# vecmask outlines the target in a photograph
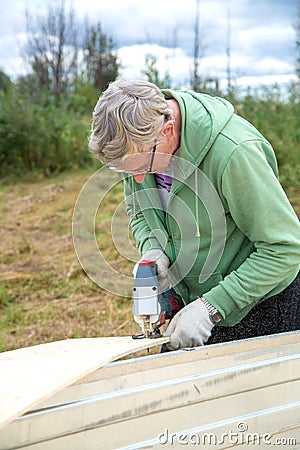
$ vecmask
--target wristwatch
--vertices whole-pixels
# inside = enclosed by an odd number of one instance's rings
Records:
[[[209,313],[210,319],[214,325],[222,321],[223,319],[223,317],[219,311],[204,298],[202,297],[199,299],[203,302],[207,309]]]

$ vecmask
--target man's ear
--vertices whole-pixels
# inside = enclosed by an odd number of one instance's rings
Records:
[[[163,127],[160,134],[164,137],[168,138],[176,136],[175,135],[175,122],[170,120],[166,122]]]

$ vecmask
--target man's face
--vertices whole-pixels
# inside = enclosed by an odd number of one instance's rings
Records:
[[[142,183],[148,173],[164,173],[169,164],[172,156],[171,150],[173,151],[169,144],[168,136],[165,132],[169,125],[173,126],[173,122],[169,121],[163,127],[157,140],[157,142],[150,151],[146,151],[141,153],[134,153],[126,155],[117,162],[116,166],[108,166],[109,169],[120,172],[124,172],[132,175],[137,183]]]

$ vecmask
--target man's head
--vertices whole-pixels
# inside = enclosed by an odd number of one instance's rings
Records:
[[[140,80],[134,81],[119,80],[111,83],[107,89],[100,97],[95,107],[93,115],[92,129],[89,141],[89,147],[104,164],[108,165],[122,158],[126,155],[148,152],[151,152],[153,148],[157,143],[161,131],[166,121],[172,121],[172,110],[170,109],[166,100],[159,89],[153,84],[149,82]]]

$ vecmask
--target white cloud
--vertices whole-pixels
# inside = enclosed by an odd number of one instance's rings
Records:
[[[127,79],[142,78],[142,70],[145,69],[145,58],[147,54],[151,54],[157,58],[156,66],[162,78],[167,72],[170,74],[172,80],[176,82],[183,83],[189,75],[187,70],[191,63],[191,58],[186,55],[182,49],[178,48],[172,49],[153,44],[145,44],[141,45],[136,45],[123,47],[119,49],[118,54],[122,67],[120,76]]]
[[[111,35],[117,43],[119,56],[123,65],[121,76],[132,78],[140,77],[145,64],[145,54],[150,53],[157,57],[157,65],[162,77],[167,70],[172,79],[183,85],[189,80],[193,65],[194,27],[196,0],[164,0],[153,0],[149,2],[137,0],[111,0],[107,2],[96,0],[85,2],[81,0],[72,0],[78,18],[83,19],[87,16],[94,22],[100,22],[105,32]],[[296,16],[296,5],[293,10],[292,2],[267,0],[240,0],[235,2],[231,1],[231,62],[232,75],[254,81],[258,77],[272,77],[280,80],[285,76],[289,77],[294,71],[294,54],[295,32],[293,25]],[[207,0],[204,2],[200,1],[200,32],[203,42],[204,49],[199,68],[203,76],[213,76],[226,80],[226,58],[225,54],[228,2],[223,0]],[[0,66],[10,75],[23,71],[21,58],[19,56],[19,43],[23,36],[18,33],[24,32],[24,11],[26,7],[32,8],[34,12],[41,12],[47,3],[36,0],[10,0],[0,17]]]
[[[156,66],[162,78],[168,71],[172,81],[176,86],[180,86],[189,84],[193,67],[193,58],[189,56],[180,48],[172,49],[153,44],[145,44],[122,47],[117,53],[122,64],[122,69],[120,74],[120,78],[133,79],[143,78],[142,71],[145,67],[145,58],[146,54],[151,54],[157,58]],[[239,56],[237,55],[230,58],[232,79],[236,80],[236,84],[240,86],[258,86],[262,84],[286,83],[295,79],[293,66],[286,62],[279,59],[268,57],[261,59],[254,59],[245,55]],[[227,62],[225,53],[222,55],[205,57],[200,60],[199,67],[199,72],[202,77],[214,77],[219,79],[222,87],[227,85],[226,76],[226,66]]]
[[[19,33],[15,35],[7,35],[0,39],[0,65],[1,69],[6,73],[11,76],[17,76],[25,73],[26,71],[22,57],[20,56],[20,52],[21,46],[25,43],[26,37],[25,33]],[[12,49],[17,49],[13,52]]]
[[[267,57],[257,61],[255,65],[255,69],[257,73],[262,75],[263,76],[265,75],[264,74],[268,73],[272,76],[278,76],[293,72],[293,66],[285,61],[279,60],[279,59]]]
[[[291,24],[285,24],[279,23],[271,27],[265,26],[260,26],[239,31],[233,47],[236,51],[243,52],[249,55],[257,55],[261,56],[266,55],[281,55],[285,58],[288,58],[292,51],[296,39],[295,35],[295,31]]]
[[[262,86],[273,86],[276,84],[283,86],[290,84],[292,82],[296,82],[297,78],[295,74],[291,73],[290,74],[280,75],[268,75],[260,77],[250,76],[241,77],[236,81],[236,85],[243,88],[251,87],[254,88],[258,88]]]

